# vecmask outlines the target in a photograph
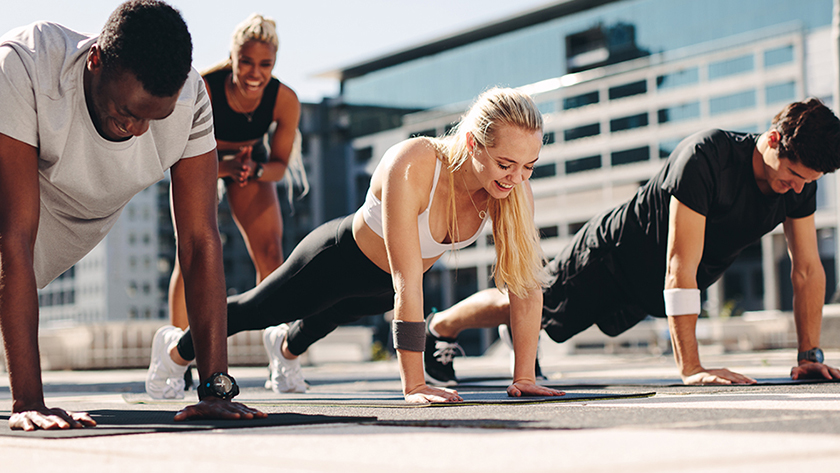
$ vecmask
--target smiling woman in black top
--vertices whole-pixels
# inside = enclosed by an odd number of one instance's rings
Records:
[[[255,13],[237,26],[232,37],[230,57],[203,73],[212,104],[219,163],[219,176],[224,182],[231,212],[243,236],[256,269],[257,284],[283,262],[282,243],[283,226],[276,185],[286,174],[287,170],[306,187],[306,177],[300,162],[297,130],[300,114],[300,103],[294,91],[272,76],[279,44],[274,21]],[[184,329],[188,324],[184,296],[184,284],[177,259],[170,283],[169,298],[171,325]]]

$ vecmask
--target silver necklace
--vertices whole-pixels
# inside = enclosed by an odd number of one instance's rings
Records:
[[[259,102],[253,111],[247,112],[244,111],[246,109],[241,103],[237,94],[236,87],[231,76],[231,87],[232,85],[231,96],[237,108],[243,111],[237,112],[244,115],[249,123],[251,123],[253,119],[254,114],[259,105]]]
[[[486,213],[487,215],[486,208],[484,209],[486,210],[479,210],[476,205],[467,187],[467,185],[464,177],[462,173],[462,176],[461,174],[462,180],[465,185],[465,189],[467,192],[468,197],[477,213],[480,219],[483,220],[486,218]]]

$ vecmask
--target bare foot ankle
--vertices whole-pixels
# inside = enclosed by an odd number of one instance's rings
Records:
[[[281,347],[281,353],[284,358],[291,360],[295,359],[299,356],[291,353],[288,348],[288,344],[286,339],[284,339],[282,344]]]
[[[181,357],[177,349],[177,345],[171,349],[169,353],[172,360],[177,364],[181,366],[186,366],[190,364],[190,361],[185,359]]]

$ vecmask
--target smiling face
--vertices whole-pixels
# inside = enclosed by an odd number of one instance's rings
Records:
[[[504,200],[515,186],[530,178],[542,147],[542,134],[540,130],[532,131],[508,125],[502,125],[496,132],[494,147],[485,147],[477,143],[470,134],[468,138],[468,145],[472,151],[470,163],[474,176],[491,197]]]
[[[232,53],[232,78],[234,86],[244,95],[248,97],[259,97],[271,79],[271,75],[276,59],[277,47],[268,43],[256,40],[249,40]]]
[[[164,119],[174,111],[179,94],[169,97],[159,97],[147,92],[134,73],[123,69],[108,71],[104,70],[99,61],[96,52],[92,50],[89,56],[84,78],[84,87],[86,104],[95,128],[102,137],[111,141],[123,141],[135,136],[140,136],[148,130],[150,121]]]
[[[780,156],[779,137],[776,131],[766,133],[766,146],[757,148],[754,162],[758,165],[755,173],[757,182],[762,191],[767,194],[771,193],[784,194],[791,190],[798,194],[804,189],[805,184],[815,181],[822,177],[823,173],[811,169],[798,162],[793,161],[785,157]]]

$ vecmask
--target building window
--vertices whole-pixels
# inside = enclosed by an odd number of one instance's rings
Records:
[[[586,222],[573,222],[575,223],[570,223],[568,226],[568,235],[572,235],[576,234],[579,230],[585,226]]]
[[[531,177],[533,179],[537,179],[549,177],[552,177],[556,175],[556,163],[549,163],[546,164],[535,166]]]
[[[787,103],[793,101],[795,97],[795,82],[792,81],[784,83],[768,85],[765,90],[765,99],[767,104],[783,102]]]
[[[767,68],[773,67],[778,65],[790,63],[794,60],[794,50],[792,45],[788,45],[783,47],[765,51],[764,54],[764,67]]]
[[[354,156],[355,162],[360,164],[367,163],[372,157],[373,151],[372,147],[368,146],[363,148],[357,149],[354,150]]]
[[[597,91],[587,93],[571,97],[567,97],[563,99],[563,109],[566,110],[577,108],[592,104],[595,104],[599,102],[599,92]]]
[[[747,72],[754,70],[754,56],[751,54],[709,64],[709,80],[713,80]]]
[[[543,145],[547,145],[555,143],[556,139],[556,133],[552,131],[553,132],[548,132],[544,133],[543,138]]]
[[[610,121],[610,131],[614,132],[638,128],[645,127],[648,125],[648,117],[647,113],[640,114],[614,119]]]
[[[692,119],[700,117],[700,102],[693,102],[658,110],[658,122],[660,123],[674,122]]]
[[[648,145],[643,147],[619,151],[611,153],[611,164],[614,166],[649,160],[650,153]]]
[[[674,139],[672,140],[665,140],[660,142],[658,147],[659,149],[659,154],[660,158],[668,158],[672,152],[676,149],[677,145],[683,140],[681,139]]]
[[[696,67],[658,76],[656,80],[658,90],[659,89],[669,89],[681,87],[697,83],[699,82],[699,68]]]
[[[555,225],[553,226],[539,228],[540,239],[545,239],[558,237],[559,233],[559,228]]]
[[[710,115],[717,115],[743,109],[752,108],[756,107],[756,92],[754,89],[736,93],[710,98]]]
[[[612,100],[647,93],[647,85],[645,80],[635,82],[613,87],[609,89],[609,99]]]
[[[594,156],[586,157],[565,161],[565,174],[572,174],[589,170],[601,168],[601,157],[599,154]]]
[[[600,123],[596,123],[592,124],[586,125],[570,129],[564,130],[564,141],[570,141],[586,137],[598,135],[600,134]]]

